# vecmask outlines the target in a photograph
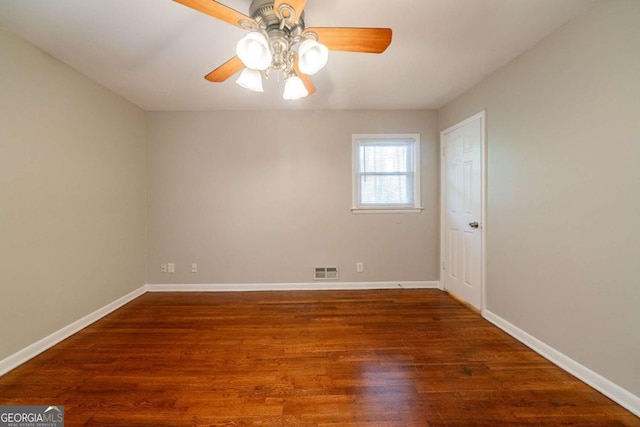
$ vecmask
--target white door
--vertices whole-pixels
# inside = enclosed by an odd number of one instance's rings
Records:
[[[442,172],[443,184],[442,192],[443,196],[443,262],[442,269],[443,284],[445,289],[478,309],[482,309],[483,247],[482,240],[483,236],[482,229],[483,175],[484,113],[480,113],[442,132],[441,139],[443,150]]]

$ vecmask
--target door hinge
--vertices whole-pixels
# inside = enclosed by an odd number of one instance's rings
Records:
[[[442,157],[446,157],[446,147],[443,146],[442,149]]]
[[[442,269],[445,270],[446,270],[446,262],[443,261],[442,264]]]

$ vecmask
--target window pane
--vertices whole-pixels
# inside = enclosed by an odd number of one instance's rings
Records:
[[[352,136],[353,158],[353,181],[352,210],[365,212],[379,209],[394,208],[401,209],[420,208],[419,180],[420,134],[356,134]]]
[[[411,186],[412,181],[408,175],[366,175],[361,175],[360,189],[361,187],[360,201],[362,205],[409,205],[413,204],[413,189]]]
[[[412,162],[410,160],[410,146],[403,144],[391,144],[387,145],[375,144],[360,145],[360,172],[410,172],[409,168]]]

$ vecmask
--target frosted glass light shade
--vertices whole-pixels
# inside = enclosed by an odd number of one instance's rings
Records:
[[[237,84],[244,88],[249,89],[256,92],[263,92],[262,77],[259,70],[245,68],[239,77],[236,81]]]
[[[268,41],[260,32],[250,32],[237,43],[236,50],[237,56],[239,57],[247,68],[258,70],[266,70],[271,65],[272,57]]]
[[[312,75],[316,73],[326,65],[328,58],[328,48],[325,46],[312,39],[308,39],[300,44],[299,51],[299,68],[301,72],[308,75]]]
[[[285,85],[283,97],[286,100],[294,100],[299,99],[308,95],[308,91],[299,77],[295,76],[291,76],[286,80]]]

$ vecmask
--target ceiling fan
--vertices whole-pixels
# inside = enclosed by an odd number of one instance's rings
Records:
[[[236,82],[241,86],[262,93],[262,75],[268,78],[270,70],[283,72],[285,81],[283,99],[297,99],[313,94],[316,89],[310,77],[324,67],[327,61],[329,50],[369,53],[383,53],[392,41],[392,30],[387,28],[319,27],[305,28],[304,17],[304,10],[307,0],[253,0],[250,6],[249,16],[243,14],[214,0],[173,0],[179,3],[250,32],[237,43],[235,56],[205,76],[210,82],[223,82],[238,72],[243,70]]]

